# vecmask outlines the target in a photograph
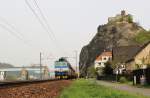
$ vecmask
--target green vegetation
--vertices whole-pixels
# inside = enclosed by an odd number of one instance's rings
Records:
[[[74,81],[72,85],[68,88],[64,89],[64,90],[60,96],[59,98],[148,98],[140,95],[135,95],[125,92],[117,90],[116,90],[106,87],[96,84],[96,82],[89,82],[89,80],[79,79],[81,80],[78,80]]]
[[[126,83],[127,81],[128,80],[124,77],[120,77],[119,82],[122,83]]]
[[[93,67],[95,66],[90,66],[90,68],[89,66],[87,70],[88,76],[88,77],[92,78],[96,77],[97,73],[95,68]]]
[[[141,32],[136,36],[134,40],[139,43],[141,44],[146,42],[150,41],[150,32],[146,31],[143,31]]]
[[[150,64],[147,64],[147,67],[150,68]]]
[[[128,15],[128,21],[129,23],[133,23],[133,16],[132,15]]]
[[[106,75],[112,75],[113,73],[113,67],[112,69],[111,64],[112,63],[109,62],[105,63],[105,66],[103,70],[103,74]]]

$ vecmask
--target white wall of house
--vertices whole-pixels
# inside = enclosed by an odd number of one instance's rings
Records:
[[[95,64],[95,68],[100,67],[105,67],[104,63],[106,63],[101,61],[96,61]]]
[[[104,67],[105,67],[105,63],[112,59],[112,57],[110,56],[102,56],[102,60],[96,60],[95,63],[95,68],[101,67],[99,68]]]

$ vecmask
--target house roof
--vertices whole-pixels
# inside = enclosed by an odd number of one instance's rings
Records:
[[[101,56],[112,56],[112,52],[108,51],[110,52],[102,52]]]
[[[113,48],[113,60],[117,62],[124,63],[134,60],[134,57],[143,49],[149,44],[150,44],[150,41],[145,44],[141,46],[138,45],[134,46],[122,46]]]
[[[122,47],[117,47],[113,48],[113,60],[117,62],[124,63],[127,61],[132,60],[130,59],[134,59],[133,58],[137,53],[140,49],[140,47],[138,46],[120,46]]]
[[[96,61],[98,61],[102,60],[102,56],[112,56],[112,52],[108,51],[106,52],[102,52],[96,59]]]
[[[102,60],[102,56],[101,55],[97,57],[96,60],[97,61],[101,61]]]

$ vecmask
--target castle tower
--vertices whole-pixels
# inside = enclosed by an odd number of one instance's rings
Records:
[[[125,16],[126,15],[126,11],[124,10],[121,11],[121,16]]]

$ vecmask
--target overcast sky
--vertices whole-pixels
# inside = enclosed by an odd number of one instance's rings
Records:
[[[50,57],[69,56],[74,56],[74,51],[78,49],[78,54],[84,45],[88,44],[93,37],[96,33],[98,25],[107,23],[107,17],[114,16],[119,13],[123,9],[134,16],[136,22],[140,22],[140,25],[144,26],[146,29],[150,29],[150,13],[149,15],[150,5],[149,7],[150,1],[148,0],[37,0],[38,4],[46,18],[54,34],[50,37],[43,27],[41,25],[35,16],[29,8],[25,2],[25,0],[0,0],[0,46],[1,44],[0,51],[0,62],[4,62],[13,64],[19,66],[28,65],[34,63],[39,63],[39,52],[42,52],[44,58]],[[34,9],[37,14],[40,15],[37,9],[34,8],[34,4],[33,0],[28,0]],[[19,33],[17,38],[12,31],[14,27]],[[13,28],[9,26],[13,24]],[[47,62],[45,59],[43,63]],[[51,62],[54,60],[50,60]],[[9,27],[9,32],[8,30]]]

